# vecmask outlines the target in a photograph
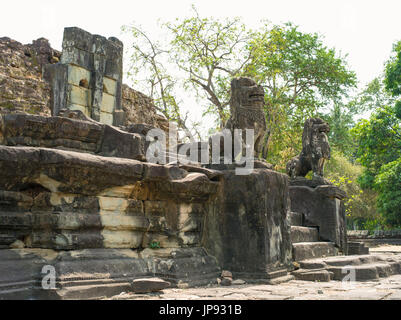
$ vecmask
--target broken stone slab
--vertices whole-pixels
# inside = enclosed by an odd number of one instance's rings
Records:
[[[245,285],[246,283],[246,281],[239,279],[235,280],[232,282],[232,285]]]
[[[163,290],[169,288],[171,284],[170,283],[159,278],[146,278],[144,279],[137,279],[133,280],[131,287],[133,292],[138,294],[151,293],[158,292]]]

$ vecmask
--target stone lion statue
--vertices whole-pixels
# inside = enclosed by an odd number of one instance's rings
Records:
[[[254,129],[254,152],[255,158],[258,158],[262,150],[265,136],[267,131],[266,122],[264,111],[264,98],[265,96],[263,87],[258,85],[253,79],[246,77],[240,77],[242,78],[233,79],[231,85],[231,97],[230,106],[231,116],[226,125],[226,129],[233,131],[239,129],[243,130],[242,136],[244,146],[246,141],[245,137],[245,129]]]
[[[331,155],[331,151],[327,135],[330,130],[329,124],[320,118],[310,118],[305,123],[303,135],[303,149],[300,155],[290,160],[287,165],[287,173],[291,178],[304,177],[312,170],[314,179],[320,179],[324,180],[324,167],[326,160],[330,160]]]

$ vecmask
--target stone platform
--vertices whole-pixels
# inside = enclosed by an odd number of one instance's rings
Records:
[[[32,249],[0,250],[0,300],[7,299],[95,299],[106,296],[111,296],[130,290],[132,280],[140,278],[162,277],[170,282],[172,287],[183,286],[200,286],[215,283],[220,270],[217,265],[215,259],[207,255],[203,248],[183,248],[181,249],[153,249],[138,250],[116,249],[90,249],[75,251],[58,251],[43,249]],[[42,290],[42,280],[46,273],[42,273],[44,266],[54,267],[56,274],[56,290]]]
[[[189,166],[185,170],[177,166],[161,166],[124,158],[107,157],[74,151],[22,146],[0,146],[0,262],[0,298],[67,298],[96,297],[100,295],[110,295],[124,287],[134,278],[160,276],[176,285],[182,282],[190,286],[207,284],[215,282],[221,271],[215,259],[207,254],[201,247],[201,234],[204,216],[208,210],[208,204],[218,191],[220,172]],[[40,286],[41,269],[45,264],[56,268],[57,282],[57,292],[37,290]]]
[[[288,272],[291,262],[290,227],[288,223],[288,177],[268,169],[257,169],[249,176],[236,176],[233,170],[220,171],[203,168],[198,165],[158,165],[140,161],[144,151],[143,136],[92,121],[60,117],[44,117],[25,115],[9,115],[0,117],[0,255],[4,255],[0,262],[0,296],[5,299],[14,297],[63,299],[108,296],[126,287],[134,278],[159,277],[177,286],[195,286],[215,283],[223,268],[251,279],[274,283],[294,279]],[[55,267],[57,279],[55,291],[40,290],[41,269],[46,265]]]

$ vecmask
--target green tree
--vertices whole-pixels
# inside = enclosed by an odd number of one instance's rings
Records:
[[[401,156],[400,158],[383,166],[380,171],[375,180],[375,189],[379,192],[378,201],[378,206],[379,210],[383,215],[388,223],[393,226],[401,227]]]
[[[387,90],[386,90],[384,81],[386,81],[381,77],[377,77],[369,83],[366,86],[355,98],[350,101],[347,105],[348,110],[355,116],[359,115],[366,112],[373,111],[378,108],[388,105],[393,105],[395,100]]]
[[[358,145],[357,154],[359,162],[366,168],[360,179],[360,183],[363,188],[376,190],[378,194],[377,206],[379,211],[386,220],[387,223],[393,226],[401,225],[401,156],[401,125],[400,108],[401,102],[397,102],[389,101],[380,101],[379,104],[386,103],[377,107],[371,116],[369,120],[362,120],[352,131],[356,138]],[[394,98],[401,94],[401,42],[397,42],[394,46],[394,56],[386,63],[384,84],[386,89]]]
[[[330,49],[324,46],[319,34],[304,33],[298,30],[298,27],[291,24],[271,27],[266,23],[254,36],[250,44],[250,49],[253,53],[251,62],[247,66],[246,73],[253,77],[266,88],[266,113],[269,131],[266,143],[265,157],[276,162],[281,158],[285,157],[284,163],[292,156],[300,151],[302,131],[304,122],[307,118],[314,116],[328,104],[340,101],[342,97],[346,95],[348,89],[356,85],[356,77],[354,72],[350,71],[344,58],[338,55],[334,49]]]
[[[390,162],[397,160],[401,155],[401,132],[400,121],[395,115],[394,108],[385,106],[376,110],[371,116],[370,120],[363,120],[358,123],[352,131],[356,139],[358,146],[356,154],[359,162],[366,168],[360,179],[360,182],[363,188],[373,188],[376,175],[378,174],[382,166]]]
[[[330,125],[330,132],[328,136],[330,143],[332,147],[339,151],[349,159],[353,158],[355,150],[355,142],[352,135],[350,131],[355,124],[354,119],[354,113],[349,110],[348,106],[340,103],[335,103],[330,111],[321,115]]]
[[[385,73],[386,77],[385,78],[385,84],[386,88],[393,96],[397,96],[401,95],[401,41],[400,41],[393,45],[393,54],[394,54],[386,64]]]
[[[201,99],[207,98],[208,102],[203,115],[211,114],[216,116],[216,123],[219,128],[223,128],[229,117],[230,85],[231,79],[241,74],[244,67],[251,57],[251,52],[246,48],[252,34],[238,18],[228,19],[223,21],[213,18],[201,18],[193,6],[194,13],[193,17],[163,24],[170,32],[172,36],[169,52],[173,61],[185,75],[186,83],[186,89],[193,89],[197,97]]]
[[[132,24],[133,25],[121,27],[123,31],[130,34],[132,38],[131,54],[130,59],[130,68],[128,74],[135,83],[141,85],[141,89],[146,92],[148,96],[152,98],[158,111],[162,113],[168,120],[176,122],[180,129],[188,130],[188,113],[183,115],[176,98],[176,93],[175,89],[177,85],[177,81],[170,74],[164,63],[168,55],[168,51],[160,42],[152,40],[151,38],[143,29]]]
[[[386,89],[395,97],[401,96],[401,41],[400,41],[393,45],[393,50],[394,56],[390,58],[390,59],[386,65],[386,77],[385,81]],[[395,103],[395,114],[397,118],[401,119],[401,99]]]
[[[329,112],[320,114],[322,115],[320,116],[329,122],[331,129],[329,135],[329,139],[332,146],[343,153],[352,163],[356,160],[356,152],[358,145],[351,130],[356,124],[356,119],[384,106],[394,104],[394,99],[385,89],[384,84],[382,79],[378,77],[366,85],[366,87],[347,103],[336,103],[330,108]]]
[[[377,197],[377,191],[368,189],[363,190],[358,183],[358,177],[363,173],[363,167],[360,165],[355,163],[351,163],[335,146],[332,151],[332,159],[327,163],[325,171],[326,178],[335,185],[339,187],[347,193],[347,198],[345,201],[347,219],[349,227],[354,227],[363,228],[366,223],[380,220],[380,216],[377,211],[376,205]]]
[[[137,41],[132,45],[138,54],[132,56],[131,64],[139,66],[132,74],[139,75],[144,65],[149,67],[148,81],[151,88],[157,86],[157,90],[150,90],[160,104],[159,109],[170,118],[180,118],[172,115],[179,114],[178,100],[172,89],[176,86],[166,69],[167,62],[181,72],[185,81],[183,89],[188,92],[194,92],[201,102],[207,101],[203,107],[204,115],[214,115],[216,120],[216,127],[223,128],[229,116],[230,86],[232,78],[244,75],[252,77],[266,89],[266,115],[269,132],[264,155],[269,161],[278,164],[278,169],[284,169],[287,161],[293,156],[301,151],[301,140],[304,121],[309,117],[315,116],[329,103],[339,101],[346,93],[348,88],[355,86],[356,81],[354,73],[348,69],[345,59],[337,54],[335,50],[325,47],[319,35],[300,32],[297,27],[290,24],[270,27],[267,23],[256,31],[248,29],[239,18],[222,20],[200,17],[194,7],[194,16],[161,24],[171,39],[162,50],[161,45],[152,41],[135,27],[131,30]],[[141,43],[140,38],[144,38],[145,48]],[[161,60],[162,55],[169,59]]]

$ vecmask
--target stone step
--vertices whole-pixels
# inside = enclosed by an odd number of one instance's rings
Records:
[[[365,246],[366,245],[362,242],[348,242],[348,255],[365,255],[369,254],[369,248]]]
[[[288,270],[286,269],[279,269],[281,270],[271,271],[273,272],[268,272],[266,276],[268,279],[272,279],[287,276],[288,274]]]
[[[131,283],[115,283],[117,284],[98,285],[91,285],[71,287],[64,288],[58,291],[58,299],[67,300],[94,300],[109,297],[115,296],[124,292],[131,292]]]
[[[401,258],[390,254],[384,255],[368,255],[340,256],[314,259],[302,261],[299,262],[301,269],[297,270],[292,273],[298,280],[322,281],[319,277],[324,277],[321,273],[322,269],[331,273],[331,280],[337,280],[341,281],[348,275],[355,275],[354,281],[360,281],[375,280],[397,274],[401,274]]]
[[[400,260],[395,259],[393,255],[383,255],[378,254],[374,255],[365,255],[343,256],[336,256],[324,258],[320,258],[303,261],[299,262],[302,269],[315,269],[324,268],[328,266],[346,266],[351,265],[355,266],[367,264],[382,263],[398,262]]]
[[[352,281],[360,281],[377,280],[380,278],[384,278],[401,273],[401,261],[394,260],[390,258],[386,261],[380,261],[373,263],[374,259],[366,261],[370,263],[368,263],[357,265],[358,264],[350,265],[329,265],[323,262],[319,263],[317,261],[313,262],[313,260],[300,262],[301,269],[292,272],[292,274],[297,280],[312,281],[319,281],[323,282],[332,280],[343,281],[345,277]],[[357,261],[348,259],[350,263],[355,263]],[[345,263],[347,259],[343,259]]]
[[[333,273],[325,269],[311,269],[313,270],[305,269],[300,269],[293,272],[292,273],[296,280],[309,281],[330,282],[332,279],[334,275]]]
[[[294,261],[301,261],[311,259],[326,257],[333,256],[337,256],[338,252],[333,243],[329,242],[302,242],[293,244],[293,257]]]
[[[294,245],[294,243],[311,242],[318,242],[319,240],[319,236],[318,229],[316,228],[307,227],[295,226],[291,226],[291,240]]]
[[[292,212],[290,212],[290,225],[293,226],[303,226],[303,222],[304,218],[302,213]]]
[[[385,278],[398,273],[399,265],[394,264],[382,263],[376,263],[374,264],[370,264],[351,266],[329,266],[327,270],[333,273],[333,279],[341,281],[348,275],[350,276],[355,275],[355,281],[379,280],[379,278]]]
[[[292,275],[287,275],[279,277],[273,279],[269,279],[267,282],[267,284],[272,285],[276,285],[288,282],[293,280],[296,278]]]

